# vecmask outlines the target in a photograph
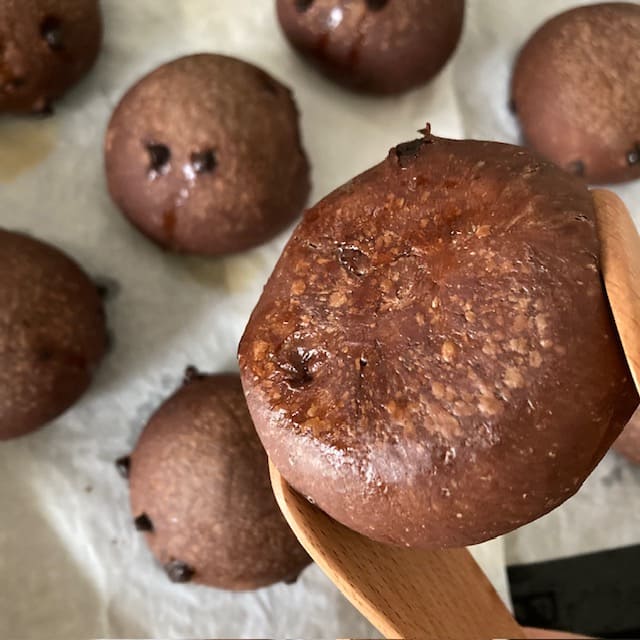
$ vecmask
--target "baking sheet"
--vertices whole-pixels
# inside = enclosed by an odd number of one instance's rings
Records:
[[[278,31],[271,0],[103,0],[106,45],[95,71],[57,107],[55,117],[39,120],[0,118],[0,225],[28,231],[63,248],[107,287],[107,313],[115,343],[92,388],[79,404],[46,429],[20,440],[0,444],[0,638],[173,637],[372,637],[376,633],[314,566],[293,586],[279,585],[253,593],[235,594],[193,585],[172,585],[153,561],[141,536],[132,528],[125,482],[117,475],[112,461],[130,451],[149,414],[179,383],[184,367],[191,363],[208,372],[234,369],[236,347],[250,312],[288,234],[256,250],[219,260],[185,258],[164,254],[129,226],[108,200],[102,166],[102,139],[110,112],[130,83],[160,63],[184,54],[207,51],[231,54],[260,65],[294,88],[302,115],[304,141],[313,165],[313,201],[385,156],[390,146],[411,138],[429,120],[436,135],[518,141],[517,127],[506,106],[510,64],[520,44],[542,19],[574,3],[558,0],[470,0],[463,42],[453,62],[433,83],[399,98],[367,98],[347,93],[317,75],[292,53]],[[534,560],[640,541],[640,470],[610,453],[577,497],[552,514],[510,536],[473,549],[493,582],[506,599],[505,556],[511,562]],[[640,211],[639,183],[616,188],[634,212]]]

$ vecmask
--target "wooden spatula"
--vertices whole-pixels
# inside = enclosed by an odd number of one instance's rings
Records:
[[[358,610],[385,636],[391,638],[425,638],[443,640],[471,637],[480,639],[495,638],[523,638],[527,637],[506,608],[485,576],[466,549],[431,551],[397,548],[375,542],[339,524],[292,490],[270,463],[271,480],[276,499],[284,515],[300,542],[314,560]],[[637,385],[640,378],[640,240],[626,207],[616,195],[607,191],[594,191],[602,253],[602,268],[607,292],[619,334]],[[529,630],[528,637],[536,637],[536,631]]]
[[[397,548],[375,542],[339,524],[291,489],[274,467],[270,464],[271,480],[276,499],[285,517],[302,545],[318,565],[359,611],[387,638],[415,638],[441,640],[468,638],[522,638],[526,637],[502,602],[489,581],[466,549],[431,551]]]
[[[608,298],[630,370],[636,385],[640,392],[640,238],[633,221],[625,205],[617,195],[607,190],[594,190],[593,195],[596,206],[598,229],[601,247],[601,266]]]

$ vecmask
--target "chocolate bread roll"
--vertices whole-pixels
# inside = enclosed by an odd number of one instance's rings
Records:
[[[360,91],[383,94],[399,93],[429,81],[438,73],[455,51],[462,31],[465,0],[276,0],[277,14],[283,31],[293,47],[327,75],[342,84]]]
[[[107,336],[103,306],[95,285],[74,261],[54,247],[24,235],[0,229],[0,440],[17,437],[38,429],[71,407],[87,389],[107,347]]]
[[[578,7],[552,18],[533,35],[521,51],[515,66],[512,83],[512,104],[520,122],[525,140],[533,148],[562,167],[592,183],[622,182],[640,177],[640,52],[637,45],[640,40],[640,7],[637,3],[615,2]]]
[[[113,114],[106,136],[106,169],[108,185],[113,200],[132,223],[150,238],[167,249],[189,253],[217,255],[245,250],[268,240],[289,224],[301,213],[310,189],[308,161],[301,145],[297,110],[291,91],[259,68],[239,60],[221,55],[204,54],[185,57],[163,65],[137,83],[124,97]]]
[[[101,47],[102,39],[102,19],[98,0],[1,0],[0,5],[0,112],[47,112],[52,103],[74,85],[93,67]]]
[[[634,414],[622,433],[613,446],[616,451],[627,458],[631,461],[640,464],[640,410]]]
[[[436,139],[426,129],[424,138],[396,146],[383,162],[339,188],[308,211],[286,247],[250,319],[239,350],[242,379],[252,417],[267,452],[286,481],[335,519],[375,540],[400,545],[429,548],[471,545],[508,532],[546,513],[573,495],[618,435],[639,401],[619,342],[601,280],[600,253],[593,199],[582,181],[521,148],[500,143]]]
[[[280,581],[294,581],[310,561],[281,514],[271,491],[267,458],[252,424],[238,375],[202,375],[189,368],[183,386],[162,405],[148,423],[126,465],[119,461],[119,468],[126,467],[130,482],[131,506],[137,528],[145,533],[147,542],[173,582],[192,581],[215,587],[236,590],[254,589]]]

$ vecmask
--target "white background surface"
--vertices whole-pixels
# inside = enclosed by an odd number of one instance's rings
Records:
[[[348,605],[315,566],[293,587],[280,585],[251,594],[233,594],[197,586],[170,584],[131,525],[126,484],[115,472],[113,459],[129,452],[150,412],[176,387],[187,363],[211,372],[234,368],[236,346],[250,312],[288,234],[259,249],[222,260],[191,259],[164,254],[130,227],[108,201],[102,167],[102,141],[109,114],[129,84],[158,64],[183,54],[204,51],[227,53],[261,65],[294,89],[302,114],[304,141],[313,165],[313,201],[383,157],[392,145],[412,137],[429,120],[436,135],[518,141],[517,126],[507,110],[509,70],[518,47],[544,18],[574,3],[558,0],[470,0],[463,42],[454,60],[432,84],[399,98],[374,99],[354,96],[322,79],[293,54],[279,33],[271,0],[103,0],[106,46],[93,74],[56,107],[56,115],[48,120],[0,119],[0,225],[26,230],[65,249],[94,276],[112,281],[106,309],[115,344],[90,391],[76,407],[44,430],[19,440],[0,444],[0,638],[175,637],[367,637],[374,633],[365,621]],[[508,537],[477,551],[497,587],[504,593],[504,553],[513,562],[542,559],[640,541],[640,471],[610,453],[577,497],[552,514]],[[640,212],[640,183],[618,188],[632,210]],[[18,171],[26,156],[42,161]]]

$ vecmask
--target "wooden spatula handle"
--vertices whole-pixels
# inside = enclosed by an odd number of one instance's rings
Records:
[[[375,542],[339,524],[292,490],[271,464],[272,483],[275,495],[284,515],[300,541],[314,560],[358,610],[387,638],[418,638],[440,640],[467,638],[485,639],[494,638],[526,638],[482,571],[467,550],[425,551],[392,547]]]

